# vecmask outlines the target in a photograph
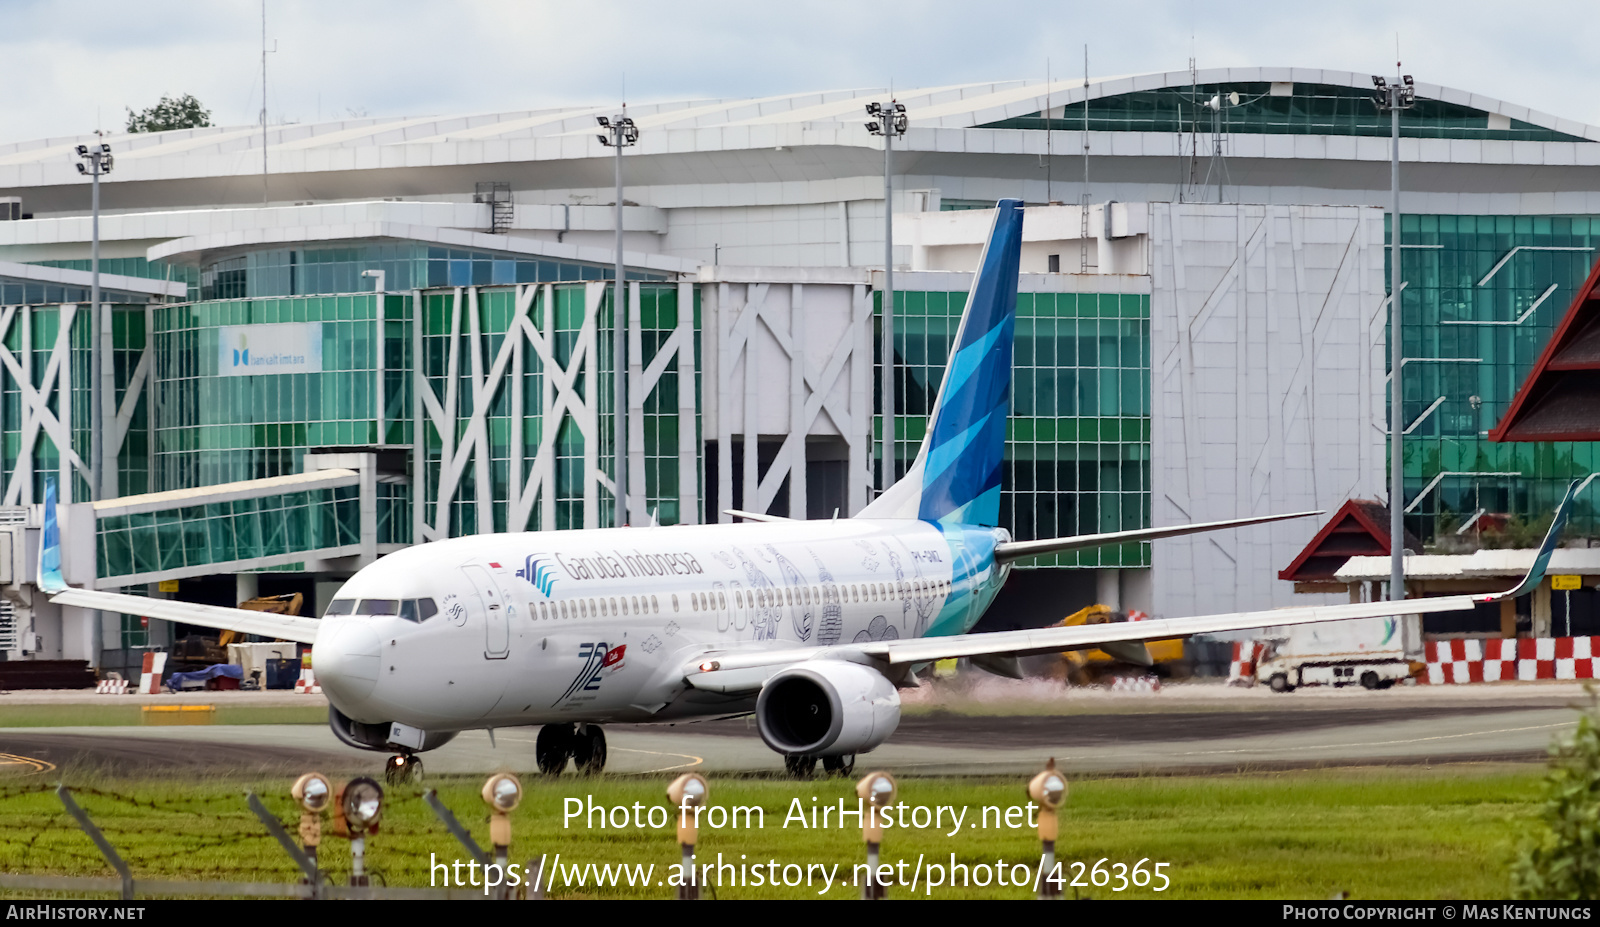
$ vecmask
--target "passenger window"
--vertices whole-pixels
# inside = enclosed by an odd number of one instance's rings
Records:
[[[340,616],[352,614],[357,601],[353,599],[334,599],[329,604],[323,616]]]
[[[727,609],[727,602],[725,594],[721,592],[717,592],[717,598],[719,603],[719,607],[723,609]]]
[[[679,611],[679,603],[677,595],[673,594],[671,597],[672,606],[675,613]]]
[[[650,599],[651,608],[653,612],[659,613],[659,605],[656,597],[652,595]],[[674,597],[674,610],[676,610],[675,595]]]
[[[391,616],[399,614],[399,600],[363,599],[359,604],[356,611],[357,615]]]

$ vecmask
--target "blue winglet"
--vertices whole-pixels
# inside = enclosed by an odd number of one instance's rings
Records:
[[[1514,589],[1493,597],[1494,599],[1513,598],[1524,594],[1536,587],[1541,583],[1548,567],[1549,562],[1570,516],[1571,507],[1580,482],[1575,480],[1570,485],[1562,501],[1558,506],[1549,529],[1539,548],[1534,563],[1522,581]]]
[[[49,595],[68,589],[62,573],[59,524],[57,518],[57,487],[53,475],[47,475],[45,479],[42,534],[39,554],[38,587]]]

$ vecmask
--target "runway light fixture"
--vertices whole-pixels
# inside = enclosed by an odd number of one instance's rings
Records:
[[[862,900],[883,900],[887,898],[887,889],[879,876],[879,867],[882,830],[880,815],[883,809],[894,806],[897,796],[897,785],[893,776],[884,771],[873,771],[857,782],[856,794],[865,804],[862,826],[867,852],[868,877],[862,884]]]
[[[1030,799],[1039,805],[1038,829],[1042,850],[1039,872],[1038,898],[1042,900],[1057,898],[1061,896],[1061,884],[1059,879],[1051,880],[1055,867],[1055,846],[1059,830],[1057,810],[1064,801],[1068,790],[1066,780],[1058,770],[1053,757],[1047,763],[1045,769],[1034,776],[1027,785],[1027,793]]]
[[[377,834],[380,825],[383,800],[383,788],[374,780],[367,777],[359,777],[347,783],[335,798],[335,832],[351,839],[352,851],[351,886],[365,886],[370,884],[364,864],[366,834]]]
[[[518,777],[509,773],[498,773],[487,779],[481,791],[481,797],[491,810],[490,834],[494,852],[494,862],[501,867],[501,872],[505,873],[509,857],[509,848],[512,837],[510,813],[518,807],[523,795],[523,790]],[[509,897],[510,884],[502,884],[501,897]]]
[[[330,803],[333,792],[330,781],[317,771],[300,776],[291,787],[291,796],[303,808],[298,830],[304,850],[312,862],[316,863],[322,828],[322,815]]]
[[[699,884],[695,878],[694,858],[697,839],[698,809],[705,807],[709,793],[709,786],[705,777],[698,773],[686,773],[675,779],[667,788],[667,797],[679,811],[677,831],[680,848],[681,879],[677,895],[678,900],[698,900],[700,896]]]

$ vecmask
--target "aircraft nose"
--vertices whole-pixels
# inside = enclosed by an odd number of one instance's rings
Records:
[[[351,705],[362,701],[372,694],[379,676],[380,656],[380,639],[365,622],[345,620],[321,629],[313,653],[316,680],[335,702]]]

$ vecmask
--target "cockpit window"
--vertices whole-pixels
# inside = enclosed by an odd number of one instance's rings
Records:
[[[357,615],[395,615],[399,614],[400,601],[396,600],[370,599],[362,599],[356,610]]]
[[[429,598],[416,600],[416,606],[417,622],[425,621],[437,615],[439,611],[433,599]]]
[[[401,600],[399,612],[399,617],[403,620],[414,622],[418,621],[416,610],[416,600]]]
[[[335,599],[330,602],[328,607],[324,613],[325,616],[339,616],[352,614],[357,600],[352,599]]]

